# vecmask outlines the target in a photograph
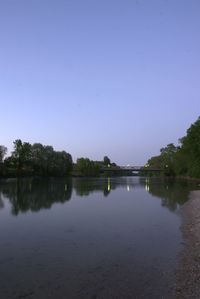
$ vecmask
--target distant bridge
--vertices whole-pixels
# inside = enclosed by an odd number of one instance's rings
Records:
[[[143,170],[141,169],[145,167],[141,166],[120,166],[120,169],[125,170],[138,171]]]
[[[107,167],[103,167],[102,170],[103,171],[105,171],[110,172],[108,171],[117,172],[123,171],[126,172],[124,171],[135,172],[143,171],[147,172],[145,171],[151,172],[162,171],[161,169],[148,167],[142,166],[114,166],[116,167],[112,166],[108,167],[107,165]]]

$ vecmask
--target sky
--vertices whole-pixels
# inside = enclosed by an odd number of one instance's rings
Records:
[[[120,165],[144,165],[150,157],[158,155],[161,148],[172,142],[177,144],[179,138],[184,136],[189,126],[200,116],[200,0],[41,0],[0,0],[0,144],[7,146],[10,152],[16,139],[32,143],[37,142],[53,146],[55,150],[64,150],[70,153],[75,161],[79,157],[88,157],[95,160],[102,160],[105,154],[114,162]]]

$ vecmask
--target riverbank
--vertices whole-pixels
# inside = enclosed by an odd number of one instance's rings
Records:
[[[181,229],[183,237],[183,248],[180,254],[180,259],[178,268],[176,274],[175,298],[200,298],[200,190],[196,191],[192,191],[190,194],[190,200],[184,204],[181,209],[182,221]]]

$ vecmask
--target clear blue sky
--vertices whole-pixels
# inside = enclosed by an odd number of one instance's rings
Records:
[[[176,143],[179,137],[185,135],[186,129],[196,120],[200,113],[200,0],[194,0],[51,0],[0,0],[0,144],[6,145],[11,151],[13,140],[20,138],[24,141],[53,145],[56,150],[64,149],[72,154],[74,160],[82,156],[97,160],[102,159],[105,154],[119,164],[127,164],[140,165],[145,163],[148,158],[159,153],[159,149],[171,142]]]

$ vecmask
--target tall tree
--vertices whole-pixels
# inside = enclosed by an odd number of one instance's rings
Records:
[[[187,166],[188,171],[188,175],[189,175],[193,177],[200,177],[200,116],[195,123],[190,126],[190,127],[187,131],[187,135],[181,139],[182,145],[181,149],[181,153],[185,156],[185,163]]]
[[[18,172],[20,172],[21,171],[23,167],[27,166],[31,159],[31,144],[27,142],[22,142],[21,139],[18,139],[14,141],[14,151],[12,152],[12,156],[16,166]]]

